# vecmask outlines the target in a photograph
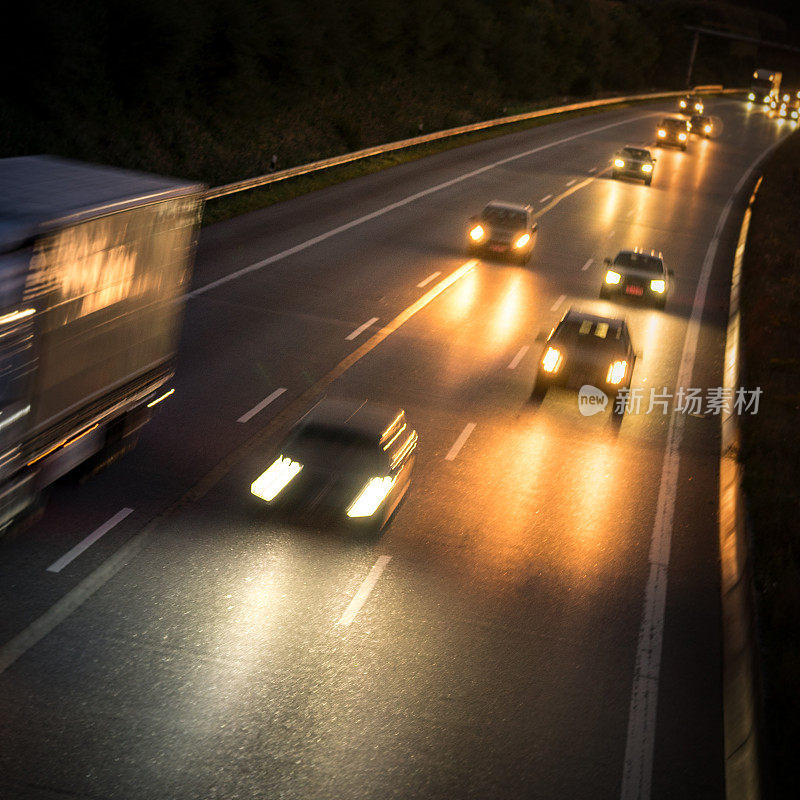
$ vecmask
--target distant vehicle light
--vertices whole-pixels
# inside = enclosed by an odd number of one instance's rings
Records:
[[[790,98],[789,94],[784,94],[782,98],[783,102],[788,102]]]
[[[704,132],[708,134],[709,133],[710,133],[712,129],[711,125],[708,125],[704,126]]]
[[[347,511],[347,515],[352,518],[360,518],[372,516],[391,490],[396,481],[396,476],[372,477],[358,495]]]
[[[261,476],[251,484],[251,493],[268,503],[273,500],[303,468],[302,464],[298,463],[287,457],[280,455]]]
[[[666,285],[665,281],[662,279],[655,279],[650,281],[650,289],[656,293],[661,294],[665,291]]]
[[[614,166],[619,167],[621,168],[625,166],[625,162],[623,159],[617,158],[614,161]]]
[[[476,225],[471,229],[469,234],[473,241],[479,241],[484,238],[485,234],[484,228],[480,225]]]
[[[653,168],[653,165],[648,163],[644,163],[646,164],[642,164],[641,169],[644,172],[648,172],[646,173],[652,172]]]
[[[658,129],[657,133],[658,137],[662,138],[666,137],[666,130],[664,129]]]
[[[704,109],[704,107],[702,103],[696,103],[694,107],[694,108],[698,113],[702,113]]]
[[[686,108],[687,104],[685,100],[680,100],[679,104],[680,108]]]
[[[770,103],[770,99],[769,96],[768,96],[763,99],[763,103],[765,104],[769,104]]]
[[[748,94],[748,98],[750,101],[754,101],[756,98],[755,99],[755,94],[752,92]]]
[[[542,367],[545,372],[549,373],[553,373],[557,371],[563,362],[563,357],[560,351],[556,348],[549,346],[542,360]]]
[[[793,110],[791,113],[791,118],[794,119],[798,119],[799,114],[798,111],[799,110]]]
[[[530,234],[524,233],[516,239],[514,243],[514,247],[518,249],[526,246],[530,240]]]
[[[612,285],[619,284],[621,279],[620,273],[613,270],[607,270],[605,277],[605,282]]]
[[[685,141],[687,137],[686,133],[682,132],[678,135],[679,140],[681,141]]]
[[[627,368],[627,363],[624,359],[620,361],[616,361],[611,364],[608,371],[606,381],[611,384],[614,385],[621,383],[625,376]]]

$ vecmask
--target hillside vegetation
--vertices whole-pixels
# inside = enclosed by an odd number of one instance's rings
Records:
[[[685,77],[691,38],[683,25],[700,23],[775,38],[784,35],[778,18],[723,3],[667,0],[655,4],[605,0],[345,0],[139,0],[135,3],[108,3],[103,0],[31,0],[16,7],[23,21],[7,28],[0,57],[4,79],[0,115],[0,156],[45,152],[200,179],[212,185],[265,172],[274,153],[280,168],[374,144],[498,115],[565,96],[589,97],[598,93],[680,87]],[[696,83],[746,83],[755,54],[724,41],[707,39],[701,44],[694,76]]]

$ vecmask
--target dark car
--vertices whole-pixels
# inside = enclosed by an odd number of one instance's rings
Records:
[[[688,120],[673,118],[663,118],[656,131],[657,139],[657,144],[661,146],[666,145],[679,147],[685,151],[687,146],[690,128],[690,124]]]
[[[468,246],[470,254],[487,254],[504,256],[524,264],[529,260],[534,244],[538,226],[533,217],[533,211],[530,205],[523,205],[499,201],[491,201],[480,214],[471,218],[468,236]]]
[[[713,119],[707,115],[696,114],[691,117],[690,123],[691,131],[692,133],[702,137],[707,138],[713,133],[714,129]]]
[[[613,260],[609,258],[603,259],[607,267],[599,297],[606,299],[616,294],[649,301],[658,307],[664,308],[671,288],[670,283],[672,272],[666,267],[661,252],[651,251],[647,253],[639,249],[620,251]]]
[[[612,400],[612,413],[622,413],[613,402],[621,388],[630,388],[636,356],[625,319],[598,316],[570,309],[548,337],[540,360],[531,398],[541,400],[551,386],[559,386],[570,389],[579,389],[586,385],[598,389]]]
[[[678,105],[680,113],[688,115],[697,114],[702,114],[704,110],[704,105],[702,100],[699,96],[692,94],[688,94],[681,98],[680,99]]]
[[[612,178],[623,176],[643,180],[648,187],[652,181],[655,160],[649,150],[632,146],[627,146],[616,152],[613,159]]]
[[[376,531],[384,526],[407,490],[416,456],[417,434],[407,421],[403,410],[365,401],[342,399],[324,399],[311,409],[290,432],[272,463],[251,485],[251,492],[273,508],[312,516],[334,525],[341,524]]]

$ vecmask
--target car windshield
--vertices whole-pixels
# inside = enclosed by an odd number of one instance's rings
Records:
[[[662,121],[661,126],[665,128],[674,130],[679,129],[685,129],[686,123],[682,120],[668,118],[663,120]]]
[[[626,269],[635,269],[655,273],[663,273],[663,264],[660,258],[641,253],[631,252],[622,252],[617,255],[614,260],[614,266]]]
[[[650,158],[650,153],[646,150],[628,147],[622,150],[622,155],[631,158],[645,160]]]
[[[497,206],[487,206],[482,213],[482,219],[489,223],[500,226],[509,227],[525,227],[527,220],[527,216],[524,211]]]
[[[330,471],[343,472],[369,472],[377,475],[384,463],[384,455],[377,443],[359,432],[337,427],[317,425],[310,425],[300,430],[291,440],[286,449],[289,455],[305,465]]]

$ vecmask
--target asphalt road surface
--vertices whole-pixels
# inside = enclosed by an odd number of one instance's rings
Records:
[[[658,150],[652,186],[610,179],[606,168],[619,145],[652,143],[664,103],[590,115],[460,148],[307,195],[203,230],[185,319],[175,396],[162,403],[135,450],[85,484],[68,477],[52,490],[44,517],[17,537],[0,541],[0,797],[177,800],[253,798],[572,798],[721,798],[724,790],[717,527],[719,416],[647,409],[649,390],[720,386],[732,252],[744,202],[756,176],[750,167],[791,128],[733,99],[708,102],[720,125],[715,139],[692,139],[688,151]],[[419,432],[419,452],[410,491],[381,537],[367,539],[270,520],[248,487],[271,460],[284,432],[325,392],[401,405]],[[627,316],[639,357],[632,380],[646,400],[616,425],[607,412],[583,417],[575,393],[552,391],[540,406],[529,401],[542,338],[569,307]],[[522,266],[466,256],[467,219],[491,199],[532,203],[541,229],[529,264]],[[676,283],[665,311],[598,299],[604,258],[633,245],[662,251]]]

